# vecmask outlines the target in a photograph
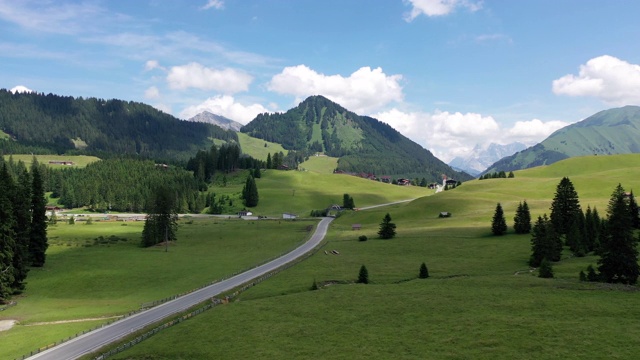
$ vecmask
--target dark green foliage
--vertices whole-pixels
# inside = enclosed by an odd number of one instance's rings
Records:
[[[538,277],[543,278],[553,278],[554,274],[551,262],[547,259],[545,257],[541,262],[539,269],[539,272]]]
[[[389,213],[387,213],[383,219],[382,223],[380,224],[380,228],[378,232],[379,237],[383,239],[390,239],[396,236],[396,224],[391,222],[391,218]]]
[[[479,178],[479,180],[490,179],[503,178],[507,178],[507,176],[505,172],[503,171],[498,171],[500,172],[487,173]],[[510,173],[510,178],[514,178],[513,173]]]
[[[93,223],[92,217],[88,217],[86,221],[85,220],[85,225],[92,225]]]
[[[530,233],[531,229],[531,218],[530,211],[528,205],[526,201],[519,203],[514,220],[514,229],[517,234],[526,234]]]
[[[599,242],[599,236],[601,229],[602,222],[595,207],[592,211],[589,205],[585,214],[585,218],[584,245],[587,252],[591,252],[596,250],[598,246]]]
[[[311,217],[326,217],[328,214],[328,210],[326,209],[323,209],[319,210],[312,210],[310,214]]]
[[[565,242],[574,255],[578,257],[582,257],[586,255],[587,251],[586,237],[585,233],[586,229],[586,224],[585,215],[581,212],[576,213],[570,223],[567,234],[565,236]]]
[[[358,238],[359,241],[363,242],[368,240],[367,236],[365,235],[360,235]]]
[[[252,175],[248,175],[245,185],[242,191],[242,197],[244,201],[244,205],[248,207],[254,207],[258,205],[259,200],[259,196],[257,186],[255,181]]]
[[[29,258],[31,266],[38,267],[44,266],[46,257],[46,251],[48,247],[47,233],[46,204],[44,186],[37,160],[34,158],[32,163],[31,170],[32,183],[31,192],[31,219],[29,248]]]
[[[587,273],[586,278],[587,276],[587,281],[592,282],[596,282],[600,281],[600,277],[596,272],[594,267],[590,264],[587,268]]]
[[[13,215],[14,219],[15,247],[13,254],[14,282],[12,286],[14,293],[23,291],[28,272],[29,258],[29,253],[28,248],[30,240],[31,216],[31,205],[28,199],[31,199],[31,177],[26,168],[27,167],[23,167],[20,172],[13,196]]]
[[[515,177],[513,171],[510,171],[508,175],[508,178],[513,178]]]
[[[315,279],[314,280],[311,287],[310,286],[310,290],[314,291],[319,289],[318,285]]]
[[[564,177],[558,185],[556,191],[551,207],[550,219],[558,233],[565,236],[567,234],[572,223],[581,212],[578,195],[572,183],[569,178]]]
[[[432,180],[439,179],[443,173],[452,178],[469,181],[470,176],[461,172],[456,172],[421,146],[411,141],[388,125],[370,117],[360,116],[321,96],[311,96],[296,107],[284,113],[261,114],[248,124],[242,127],[241,131],[257,138],[280,143],[286,149],[302,152],[307,156],[316,152],[324,151],[329,156],[339,157],[337,170],[356,173],[361,172],[380,174],[399,174],[425,177]],[[323,143],[311,142],[314,127],[320,123],[320,135]],[[271,161],[276,162],[276,155],[274,154]],[[277,164],[273,164],[272,168],[278,168]]]
[[[273,167],[271,156],[270,152],[269,154],[268,152],[266,163],[266,168],[268,169],[272,169]]]
[[[640,210],[634,196],[633,191],[631,191],[628,198],[629,204],[629,211],[631,218],[631,222],[634,229],[640,229]]]
[[[259,167],[256,167],[253,171],[253,176],[255,179],[260,178],[261,178],[261,172]]]
[[[587,280],[587,277],[583,270],[582,269],[579,273],[579,281],[584,282],[588,281]]]
[[[420,267],[419,272],[419,276],[417,276],[421,279],[425,279],[429,277],[428,267],[427,269],[426,263],[423,262]]]
[[[501,204],[497,203],[494,215],[492,221],[491,229],[493,234],[497,236],[500,236],[505,234],[507,230],[507,225],[503,210]]]
[[[13,267],[13,258],[16,247],[15,239],[16,235],[14,230],[15,226],[15,219],[12,213],[12,198],[14,191],[14,184],[10,174],[8,173],[6,165],[4,165],[0,174],[0,302],[4,302],[13,292],[12,286],[15,280],[15,271]]]
[[[628,201],[625,195],[623,187],[619,184],[615,189],[610,199],[607,211],[608,216],[606,230],[605,228],[606,235],[600,245],[600,256],[598,269],[603,281],[611,283],[636,284],[640,271],[638,260],[637,240],[634,236]]]
[[[86,206],[93,210],[106,211],[144,212],[151,197],[151,190],[161,185],[166,185],[176,191],[178,212],[199,212],[204,208],[205,196],[200,194],[198,181],[193,177],[191,173],[181,168],[173,166],[166,167],[151,161],[130,159],[115,158],[100,161],[90,164],[83,168],[76,168],[57,170],[62,173],[62,188],[59,203],[69,208]]]
[[[369,282],[369,277],[367,267],[366,269],[365,265],[362,265],[359,271],[358,280],[357,278],[357,283],[368,284]]]
[[[199,149],[208,148],[211,144],[211,138],[237,142],[237,137],[235,133],[210,124],[196,122],[182,121],[145,104],[118,100],[108,100],[92,98],[86,99],[36,93],[13,93],[0,88],[0,127],[16,141],[1,141],[0,148],[6,153],[79,153],[108,158],[116,154],[120,156],[126,154],[149,159],[164,159],[164,161],[185,161]],[[73,140],[81,140],[86,144],[86,148],[76,148]]]
[[[529,265],[533,267],[538,267],[545,258],[551,261],[558,261],[561,259],[562,247],[562,240],[555,230],[552,223],[551,223],[546,214],[539,216],[532,229],[532,237],[531,241],[532,247],[532,254],[529,260]]]
[[[346,209],[351,209],[352,211],[355,207],[354,200],[349,194],[344,194],[343,197],[343,205],[342,207]]]
[[[150,206],[145,224],[142,233],[142,247],[149,247],[164,242],[173,241],[177,240],[177,220],[178,218],[176,210],[177,206],[176,201],[176,191],[166,186],[159,186],[152,192],[152,198],[149,202]]]
[[[75,220],[74,216],[70,216],[68,222],[69,225],[75,225]]]

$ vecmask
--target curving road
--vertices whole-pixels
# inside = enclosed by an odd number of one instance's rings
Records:
[[[294,250],[272,261],[217,283],[216,283],[150,309],[123,319],[101,328],[82,335],[76,338],[30,357],[28,359],[44,359],[51,360],[74,359],[92,352],[129,334],[207,300],[222,293],[238,287],[274,270],[304,255],[320,244],[326,234],[329,225],[334,218],[323,218],[318,225],[315,232],[308,241]]]

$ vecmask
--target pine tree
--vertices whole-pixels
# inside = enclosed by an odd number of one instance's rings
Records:
[[[365,266],[366,265],[362,265],[359,271],[359,273],[357,283],[359,283],[368,284],[369,282],[368,270],[367,269]]]
[[[423,262],[420,267],[419,272],[419,278],[421,279],[425,279],[429,277],[429,274],[428,269],[426,265],[427,264]]]
[[[599,218],[598,213],[596,207],[592,210],[588,205],[585,215],[584,245],[587,252],[591,252],[595,250],[599,241],[598,241],[600,230],[601,225],[601,221]]]
[[[13,182],[11,176],[8,172],[6,164],[3,164],[2,172],[0,175],[0,303],[9,298],[13,291],[13,285],[15,281],[15,270],[13,266],[13,257],[16,249],[14,227],[15,229],[15,220],[13,213],[11,198],[13,193]]]
[[[250,174],[247,178],[245,185],[242,191],[242,197],[244,201],[244,205],[247,207],[254,207],[258,205],[259,200],[259,196],[257,186],[253,177]]]
[[[354,209],[355,206],[353,198],[348,194],[344,194],[343,197],[343,208],[350,209]]]
[[[537,275],[541,278],[553,278],[554,276],[552,265],[550,261],[546,258],[544,258],[541,262],[539,270],[539,275]]]
[[[391,218],[389,213],[387,213],[383,219],[378,232],[379,237],[383,239],[390,239],[396,236],[396,224],[391,222]]]
[[[270,152],[269,154],[268,152],[266,163],[266,168],[268,169],[272,169],[273,167],[271,156]]]
[[[636,284],[640,271],[638,260],[637,240],[634,236],[628,204],[623,187],[619,184],[615,189],[610,199],[607,211],[608,218],[605,241],[601,245],[599,264],[598,269],[604,282],[612,283]]]
[[[259,167],[255,167],[254,171],[253,172],[253,177],[257,179],[257,178],[261,178],[261,172]]]
[[[152,246],[165,241],[167,246],[169,241],[177,241],[177,231],[178,227],[177,222],[178,217],[176,211],[176,196],[173,190],[165,186],[159,186],[153,192],[153,198],[149,203],[148,215],[142,233],[142,247]]]
[[[14,194],[12,204],[14,219],[15,247],[13,255],[14,281],[12,285],[15,294],[24,290],[26,280],[28,272],[28,260],[29,254],[28,249],[30,238],[31,214],[31,209],[30,202],[25,200],[31,199],[31,178],[25,167],[19,175]]]
[[[556,191],[551,207],[550,219],[558,233],[564,236],[568,232],[572,222],[577,213],[581,211],[577,192],[569,178],[564,177],[558,185]]]
[[[31,198],[31,218],[29,250],[29,257],[31,266],[38,267],[44,266],[46,258],[46,251],[48,247],[47,233],[46,204],[44,186],[42,177],[38,162],[34,157],[31,168],[32,187]]]
[[[497,236],[500,236],[505,234],[507,230],[507,226],[506,221],[502,207],[500,203],[497,204],[494,215],[492,221],[492,233]]]
[[[575,214],[568,229],[568,231],[565,237],[566,244],[575,256],[582,257],[586,255],[587,251],[585,229],[585,222],[586,222],[584,214],[581,212]]]
[[[561,258],[562,246],[562,242],[560,237],[555,230],[552,223],[551,223],[546,214],[539,216],[532,229],[532,237],[531,241],[532,249],[532,255],[530,256],[529,265],[533,267],[539,267],[544,257],[551,261],[559,261]]]
[[[631,218],[631,222],[634,229],[640,229],[640,210],[634,196],[633,191],[631,191],[629,195],[629,210]]]
[[[517,234],[526,234],[530,233],[531,229],[531,217],[528,205],[526,201],[522,202],[524,203],[519,203],[514,220],[514,229]]]

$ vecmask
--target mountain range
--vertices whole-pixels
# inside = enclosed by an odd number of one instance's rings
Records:
[[[640,153],[640,106],[625,106],[601,111],[581,121],[558,130],[540,143],[496,162],[487,168],[486,173],[498,171],[507,171],[518,170],[543,165],[548,165],[563,159],[578,156],[608,154]]]
[[[518,142],[503,145],[492,143],[487,146],[476,145],[472,151],[467,156],[461,157],[457,157],[450,161],[448,165],[457,170],[463,171],[471,175],[476,176],[480,174],[490,166],[499,160],[505,157],[527,148],[525,144]]]
[[[199,122],[211,124],[218,126],[226,130],[231,130],[237,132],[241,130],[242,124],[236,121],[227,118],[223,116],[211,113],[212,112],[204,111],[186,120],[194,122]]]
[[[370,117],[358,115],[350,111],[322,96],[311,96],[292,109],[284,113],[261,114],[242,128],[241,132],[260,139],[280,143],[286,150],[302,152],[306,155],[320,153],[339,158],[336,170],[345,172],[401,176],[411,178],[424,177],[429,181],[440,180],[443,174],[450,178],[463,181],[473,178],[468,174],[454,170],[427,150],[404,136],[387,124]]]

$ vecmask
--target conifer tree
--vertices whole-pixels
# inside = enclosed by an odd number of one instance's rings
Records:
[[[31,214],[31,210],[30,202],[25,200],[31,199],[31,178],[25,167],[19,175],[14,194],[12,204],[14,219],[15,247],[13,255],[14,281],[12,287],[15,293],[24,290],[24,283],[27,277],[28,270],[28,258],[29,254],[28,249],[30,238]]]
[[[266,168],[268,169],[272,169],[273,167],[271,155],[269,152],[267,157],[266,164]]]
[[[353,197],[352,197],[348,194],[344,194],[343,197],[343,208],[350,209],[354,209],[355,206]]]
[[[13,258],[16,248],[14,227],[15,229],[15,220],[13,213],[11,198],[13,193],[13,182],[11,176],[8,172],[6,164],[3,164],[2,171],[0,174],[0,303],[8,299],[13,292],[13,285],[15,281],[15,270],[13,266]]]
[[[539,216],[532,229],[532,237],[531,241],[532,247],[532,255],[530,256],[529,265],[533,267],[539,267],[544,257],[551,261],[558,261],[561,259],[562,243],[560,236],[556,233],[552,223],[551,223],[546,214]]]
[[[540,266],[539,271],[539,275],[537,275],[541,278],[553,278],[554,276],[552,265],[550,261],[546,258],[544,258],[541,263]]]
[[[378,232],[379,237],[383,239],[390,239],[396,236],[396,224],[391,222],[391,218],[389,213],[387,213],[383,219]]]
[[[429,277],[429,274],[428,269],[425,262],[423,262],[420,267],[419,272],[419,278],[421,279],[425,279]]]
[[[629,195],[629,210],[631,218],[631,222],[634,229],[640,229],[640,215],[639,208],[634,196],[633,191],[631,191]]]
[[[244,201],[244,205],[248,207],[254,207],[258,205],[259,200],[259,196],[257,186],[253,177],[250,174],[247,178],[245,185],[242,191],[242,197]]]
[[[585,217],[580,210],[580,212],[575,214],[572,220],[567,233],[565,236],[566,243],[569,248],[575,256],[581,257],[585,256],[587,252],[585,229]]]
[[[505,234],[507,230],[507,226],[506,221],[502,207],[500,203],[497,204],[494,215],[492,221],[492,233],[497,236],[500,236]]]
[[[366,269],[365,265],[362,265],[359,271],[359,273],[357,283],[369,284],[369,277],[367,267]]]
[[[530,233],[531,229],[531,217],[528,205],[526,201],[519,203],[514,220],[514,229],[517,234],[525,234]]]
[[[591,252],[595,250],[599,242],[598,240],[600,231],[601,223],[597,210],[594,206],[593,211],[588,205],[585,215],[585,220],[584,243],[586,252]]]
[[[598,269],[603,281],[611,283],[636,284],[640,271],[638,260],[637,240],[634,236],[628,204],[623,187],[619,183],[613,193],[609,202],[607,213],[608,217],[606,231],[606,236],[600,246],[600,256]]]
[[[34,157],[31,168],[32,187],[31,198],[31,218],[29,250],[29,257],[31,266],[38,267],[44,266],[46,258],[46,251],[48,247],[47,233],[46,204],[44,186],[42,177],[38,162]]]
[[[556,191],[551,207],[550,219],[558,233],[562,235],[567,234],[572,221],[579,211],[581,212],[578,196],[573,184],[568,177],[564,177],[558,185]]]
[[[176,211],[176,196],[173,190],[165,186],[158,186],[153,193],[153,198],[150,202],[150,207],[142,234],[142,247],[148,247],[163,242],[176,241],[177,239],[177,231],[178,227],[177,222],[178,217]]]

